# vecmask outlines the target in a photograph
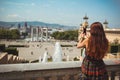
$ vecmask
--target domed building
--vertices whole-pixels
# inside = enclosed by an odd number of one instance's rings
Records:
[[[104,29],[108,28],[108,21],[106,19],[104,23],[103,21],[104,27],[103,25]]]
[[[84,22],[80,24],[80,27],[78,31],[78,36],[81,32],[85,31],[83,32],[86,32],[87,28],[89,25],[87,20],[89,19],[86,14],[83,18]],[[78,37],[78,40],[80,40],[80,37]]]
[[[120,28],[109,28],[108,25],[109,22],[106,20],[102,23],[103,25],[106,36],[109,41],[110,42],[114,42],[116,40],[120,41],[120,36],[119,38],[120,32]],[[88,33],[90,30],[90,29],[89,25],[88,20],[89,19],[86,14],[83,18],[84,22],[81,23],[78,31],[78,34],[79,36],[81,33],[82,32],[84,31],[84,27]],[[78,36],[78,42],[80,39],[80,37]]]

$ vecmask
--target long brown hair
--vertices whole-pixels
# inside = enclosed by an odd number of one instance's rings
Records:
[[[93,57],[97,59],[102,59],[105,55],[106,51],[107,53],[108,47],[108,41],[105,34],[103,27],[103,26],[100,22],[97,22],[93,23],[90,27],[90,32],[91,36],[89,38],[88,43],[88,47],[87,51],[89,55],[89,56]]]

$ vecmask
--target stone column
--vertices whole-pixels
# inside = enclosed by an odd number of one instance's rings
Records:
[[[37,27],[36,30],[36,41],[39,41],[39,27]]]
[[[33,41],[33,27],[31,27],[31,41]]]
[[[41,42],[43,42],[43,27],[41,27]]]
[[[48,27],[46,27],[46,43],[48,40]]]

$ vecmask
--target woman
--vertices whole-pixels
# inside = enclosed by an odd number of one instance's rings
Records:
[[[83,60],[81,68],[82,72],[82,75],[83,79],[81,80],[108,80],[108,77],[106,68],[104,63],[103,60],[102,60],[106,53],[108,49],[108,41],[105,35],[104,28],[103,30],[103,26],[100,22],[97,22],[93,23],[90,27],[90,36],[82,41],[79,41],[77,45],[77,48],[85,47],[86,48],[86,52],[85,56],[86,55],[84,59]],[[86,35],[82,34],[81,34],[83,38]]]

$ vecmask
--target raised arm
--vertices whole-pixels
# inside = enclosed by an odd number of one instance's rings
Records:
[[[84,39],[83,41],[79,41],[77,45],[77,49],[78,48],[86,47],[87,46],[88,38]]]

